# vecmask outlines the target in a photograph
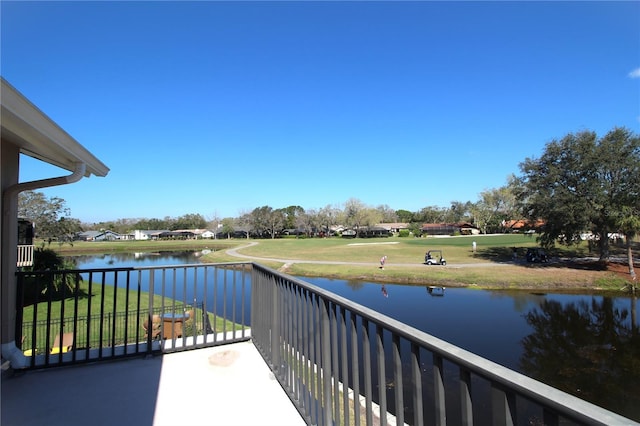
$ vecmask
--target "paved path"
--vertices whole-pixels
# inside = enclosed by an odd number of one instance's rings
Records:
[[[341,265],[379,266],[379,262],[351,262],[339,261],[317,260],[295,259],[291,259],[271,258],[251,256],[240,253],[237,251],[260,244],[257,242],[251,242],[249,244],[226,250],[226,253],[232,256],[247,259],[259,261],[270,261],[283,263],[287,265],[298,263],[314,264]],[[514,265],[514,262],[485,262],[481,263],[470,263],[441,266],[438,267],[451,268],[478,267],[488,267],[506,265]],[[420,265],[424,265],[424,263],[390,263],[386,262],[384,266],[405,267],[414,267]]]

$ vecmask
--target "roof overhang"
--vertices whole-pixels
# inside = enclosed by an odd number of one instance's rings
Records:
[[[3,78],[1,78],[1,109],[0,113],[1,133],[2,140],[18,146],[21,153],[72,172],[77,169],[77,164],[82,162],[86,166],[84,177],[96,176],[103,177],[107,175],[110,169],[105,165],[20,93]]]

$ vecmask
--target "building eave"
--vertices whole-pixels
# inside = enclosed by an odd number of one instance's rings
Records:
[[[1,108],[0,115],[2,140],[18,146],[21,153],[69,171],[74,171],[78,162],[87,165],[83,176],[88,177],[92,175],[103,177],[108,174],[109,168],[99,160],[19,92],[3,78],[1,78]]]

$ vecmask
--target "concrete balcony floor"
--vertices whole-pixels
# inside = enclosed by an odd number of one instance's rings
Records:
[[[75,426],[151,425],[155,426],[202,425],[305,425],[304,421],[275,378],[251,341],[227,345],[144,358],[136,358],[35,371],[19,372],[12,375],[3,374],[1,386],[1,425],[6,426]]]

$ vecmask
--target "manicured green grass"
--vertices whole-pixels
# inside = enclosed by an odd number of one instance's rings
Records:
[[[511,235],[438,238],[434,237],[420,238],[407,238],[393,237],[389,238],[353,239],[334,238],[326,239],[292,239],[256,240],[259,244],[241,250],[242,254],[267,258],[356,262],[378,262],[383,255],[388,256],[387,263],[396,263],[423,264],[426,251],[440,248],[449,263],[475,263],[498,258],[508,261],[511,257],[512,247],[526,248],[536,246],[535,238],[529,236],[513,234]],[[472,249],[472,241],[476,241],[477,250],[474,256]]]
[[[538,247],[535,235],[507,234],[450,237],[345,239],[341,238],[312,239],[238,240],[240,247],[238,253],[257,257],[256,262],[292,275],[366,281],[404,283],[423,285],[467,286],[480,288],[511,289],[538,289],[542,290],[563,289],[619,289],[625,285],[624,279],[606,271],[585,270],[573,267],[567,262],[558,262],[550,264],[529,264],[524,259],[527,247]],[[549,255],[558,258],[579,258],[588,255],[588,244],[580,244],[571,248],[559,247],[549,251]],[[447,267],[424,265],[425,251],[440,249],[447,261]],[[218,251],[203,257],[204,262],[236,262],[244,260],[230,255],[224,251]],[[286,264],[285,260],[333,262],[344,262],[348,264],[296,263]],[[384,255],[388,256],[384,270],[379,268],[379,259]],[[512,262],[513,247],[517,248],[519,263]],[[473,252],[472,242],[476,241],[476,253]],[[245,246],[250,243],[258,243],[249,247]]]

